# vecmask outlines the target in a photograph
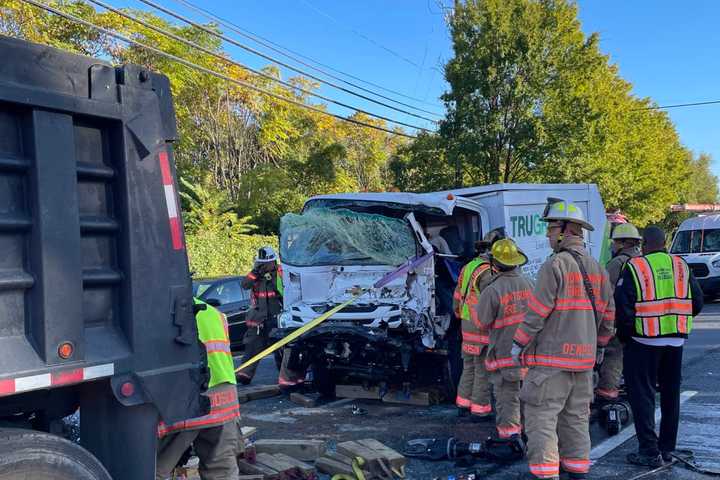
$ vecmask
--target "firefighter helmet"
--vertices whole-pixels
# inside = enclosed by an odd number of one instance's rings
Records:
[[[265,263],[274,262],[277,260],[277,256],[273,248],[269,246],[264,246],[259,249],[255,261],[259,263]]]
[[[616,225],[612,233],[611,238],[613,240],[643,240],[637,228],[633,224],[629,223],[625,223],[623,224]]]
[[[495,242],[492,247],[491,253],[493,261],[507,267],[514,267],[521,266],[527,263],[528,259],[526,255],[520,250],[512,239],[506,238]]]
[[[543,214],[542,220],[546,222],[569,222],[578,224],[589,231],[593,231],[594,227],[585,219],[585,216],[581,208],[574,203],[552,198],[554,199],[549,199],[548,203]]]

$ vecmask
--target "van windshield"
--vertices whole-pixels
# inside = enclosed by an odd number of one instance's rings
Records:
[[[676,236],[671,249],[671,253],[680,254],[714,252],[720,252],[720,229],[707,229],[703,230],[689,230],[679,231]]]
[[[408,222],[403,219],[389,217],[378,214],[361,213],[346,209],[312,208],[301,215],[289,214],[282,216],[280,230],[280,254],[283,262],[295,266],[344,265],[386,265],[397,266],[416,255],[416,243],[414,234]]]

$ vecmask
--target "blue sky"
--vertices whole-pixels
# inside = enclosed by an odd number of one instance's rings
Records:
[[[387,92],[382,93],[423,109],[442,112],[442,104],[437,98],[446,88],[442,73],[442,64],[453,55],[439,0],[190,0],[247,30],[339,70],[409,96],[412,100]],[[720,37],[717,21],[720,16],[720,1],[708,0],[681,2],[674,0],[580,0],[578,4],[583,30],[587,33],[600,32],[601,48],[619,68],[622,76],[633,84],[636,95],[651,97],[661,105],[720,99],[718,48]],[[720,159],[720,105],[668,110],[683,143],[694,151],[711,153],[715,159]],[[432,127],[431,123],[390,110],[327,87],[322,87],[322,93],[350,104],[423,127]],[[236,47],[227,46],[237,60],[257,69],[269,63]],[[196,20],[204,20],[201,16],[172,0],[155,0]],[[135,0],[122,0],[112,4],[149,9]],[[714,163],[715,174],[720,174],[720,160]],[[339,107],[331,110],[344,114],[349,112]],[[283,71],[284,78],[294,73]],[[380,91],[375,87],[364,84],[367,88]],[[452,0],[443,0],[449,6]],[[244,39],[250,45],[262,48]]]

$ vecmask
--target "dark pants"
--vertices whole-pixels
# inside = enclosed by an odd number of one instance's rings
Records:
[[[667,346],[647,346],[630,339],[624,349],[624,377],[638,438],[640,454],[656,456],[661,452],[670,452],[675,450],[679,423],[681,373],[683,348]],[[656,385],[659,385],[661,410],[661,421],[659,438],[655,431],[655,403]]]
[[[249,325],[243,339],[244,349],[244,354],[242,360],[244,362],[261,352],[269,345],[268,332],[267,328],[263,326],[258,327]],[[259,362],[257,362],[236,373],[238,380],[248,383],[254,376]]]

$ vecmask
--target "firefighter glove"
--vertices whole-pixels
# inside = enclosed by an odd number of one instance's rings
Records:
[[[515,364],[520,365],[520,356],[523,349],[523,347],[515,343],[513,343],[511,350],[511,356]]]

